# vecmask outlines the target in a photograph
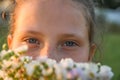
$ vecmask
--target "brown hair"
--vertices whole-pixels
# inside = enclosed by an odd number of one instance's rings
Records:
[[[82,6],[83,14],[87,22],[88,27],[89,31],[89,39],[90,43],[96,43],[94,41],[95,33],[94,35],[95,31],[95,25],[96,27],[95,22],[96,24],[95,19],[95,15],[94,8],[94,4],[92,0],[73,0],[71,1],[76,1],[78,5],[80,5],[81,8]]]

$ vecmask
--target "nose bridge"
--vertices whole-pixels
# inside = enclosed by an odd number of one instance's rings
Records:
[[[39,52],[40,57],[50,57],[48,56],[54,52],[54,45],[50,42],[46,42],[43,47],[40,51],[40,54]]]

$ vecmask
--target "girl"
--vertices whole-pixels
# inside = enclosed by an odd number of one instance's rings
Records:
[[[26,53],[26,55],[31,56],[34,58],[41,57],[48,57],[54,59],[58,61],[62,59],[63,58],[71,58],[76,61],[79,62],[86,62],[91,61],[95,52],[95,48],[96,48],[94,41],[94,22],[95,22],[94,18],[94,14],[93,5],[91,0],[17,0],[15,1],[16,3],[15,8],[12,14],[11,19],[10,27],[10,32],[8,36],[8,45],[10,49],[14,49],[22,45],[27,45],[29,49]]]

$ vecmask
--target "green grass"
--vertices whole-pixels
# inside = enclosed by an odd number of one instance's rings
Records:
[[[120,34],[107,34],[106,36],[105,34],[104,40],[105,38],[104,45],[103,49],[104,49],[102,56],[103,54],[101,61],[102,63],[107,65],[111,66],[115,75],[113,79],[114,80],[120,80],[120,69],[119,71],[120,65]]]
[[[7,43],[6,42],[7,39],[6,39],[8,32],[8,28],[6,27],[1,27],[0,25],[0,51],[2,48],[3,43]]]
[[[102,56],[101,63],[104,64],[111,66],[113,71],[115,75],[113,79],[114,80],[120,80],[120,69],[119,71],[120,65],[120,61],[119,63],[120,59],[120,34],[105,34],[104,39],[103,45],[104,43],[103,48],[103,52]],[[6,38],[7,32],[8,34],[7,28],[3,27],[0,27],[0,51],[1,49],[2,44],[6,42]]]

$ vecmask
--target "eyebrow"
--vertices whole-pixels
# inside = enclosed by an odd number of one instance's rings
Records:
[[[43,37],[44,35],[40,32],[29,30],[30,31],[26,31],[23,33],[28,33],[32,35],[38,35]]]
[[[59,36],[58,37],[62,39],[63,38],[76,38],[80,40],[84,37],[74,34],[75,33],[71,34],[65,33],[66,34],[62,34]]]
[[[57,39],[59,38],[63,39],[61,38],[75,38],[79,39],[79,40],[83,38],[82,36],[77,35],[74,33],[61,33],[63,34],[59,34],[57,37]],[[40,32],[29,30],[24,32],[24,33],[28,33],[32,35],[38,35],[42,37],[45,37],[45,35]]]
[[[61,37],[76,37],[76,35],[72,34],[61,34]]]

